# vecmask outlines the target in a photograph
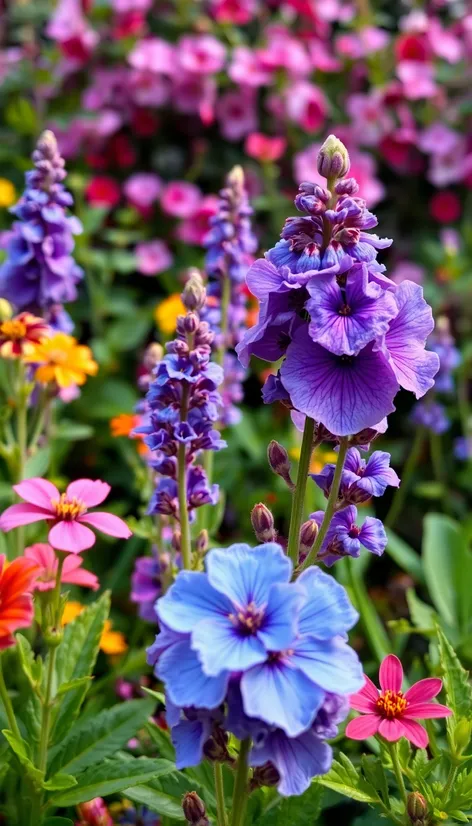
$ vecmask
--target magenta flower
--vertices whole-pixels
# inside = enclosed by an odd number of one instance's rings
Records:
[[[61,494],[51,482],[41,478],[32,478],[13,486],[14,491],[26,501],[23,503],[15,504],[6,509],[0,517],[0,529],[7,532],[16,527],[45,520],[52,523],[48,537],[49,544],[55,549],[75,553],[79,553],[95,545],[95,535],[85,523],[111,536],[126,539],[131,536],[131,532],[124,521],[117,516],[103,512],[88,513],[88,509],[102,503],[110,492],[110,485],[99,480],[79,479],[69,484],[65,493]]]
[[[51,590],[55,587],[58,563],[58,559],[52,547],[46,543],[38,543],[24,549],[25,558],[32,560],[38,568],[37,579],[33,586],[34,590],[44,591]],[[82,568],[83,558],[74,554],[69,554],[64,561],[61,578],[61,583],[73,584],[97,590],[99,586],[99,581],[96,575]]]
[[[135,173],[127,179],[124,185],[123,190],[130,202],[138,208],[149,209],[157,201],[162,189],[162,182],[160,178],[153,173]]]
[[[200,190],[196,185],[185,181],[171,181],[165,188],[161,197],[161,208],[169,215],[180,218],[187,218],[194,214],[198,208],[202,197]]]
[[[137,262],[137,269],[142,275],[150,276],[158,274],[170,268],[173,262],[173,256],[164,241],[157,239],[155,241],[143,242],[136,246],[135,251]]]
[[[226,50],[222,43],[211,35],[205,34],[197,35],[186,35],[181,38],[177,44],[179,65],[184,71],[197,74],[212,74],[221,70],[224,66],[226,54]]]
[[[404,695],[401,690],[403,678],[403,669],[400,660],[394,655],[388,655],[381,664],[379,672],[381,692],[365,674],[365,684],[361,691],[351,696],[350,701],[352,708],[365,714],[349,722],[346,729],[346,736],[356,740],[362,740],[378,733],[388,741],[395,742],[404,736],[418,748],[425,748],[428,744],[428,736],[426,730],[415,720],[420,719],[441,718],[450,716],[453,712],[446,706],[428,701],[437,696],[442,687],[442,680],[438,678],[427,678],[415,683]]]

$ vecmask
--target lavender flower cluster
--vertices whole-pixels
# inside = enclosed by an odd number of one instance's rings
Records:
[[[384,417],[394,410],[393,399],[401,386],[421,398],[431,387],[440,362],[436,353],[425,351],[425,342],[434,325],[431,309],[424,299],[421,286],[409,281],[397,285],[384,274],[384,268],[376,259],[378,250],[390,246],[390,239],[381,239],[369,232],[378,222],[359,196],[356,180],[345,177],[349,170],[349,158],[346,147],[331,135],[318,153],[318,170],[327,180],[327,187],[302,182],[294,204],[305,215],[287,219],[280,241],[250,268],[246,282],[260,304],[259,320],[244,336],[236,349],[243,364],[248,365],[251,354],[271,362],[285,358],[277,376],[269,376],[263,391],[264,402],[282,400],[300,413],[310,417],[337,436],[351,436],[367,428],[382,429]]]
[[[166,345],[167,353],[157,365],[146,398],[150,423],[136,429],[137,433],[145,433],[145,443],[157,455],[150,463],[159,477],[149,508],[149,513],[158,513],[180,518],[178,478],[179,459],[183,458],[185,466],[185,487],[189,517],[193,517],[195,509],[205,504],[215,504],[218,499],[218,486],[208,484],[204,469],[193,460],[201,450],[217,451],[227,446],[213,426],[219,418],[221,397],[217,390],[223,379],[222,368],[211,361],[212,333],[207,322],[200,320],[198,314],[205,304],[206,296],[200,275],[194,274],[188,281],[182,296],[187,314],[178,318],[176,338]]]
[[[292,563],[277,543],[266,543],[253,549],[243,544],[210,551],[205,558],[205,572],[183,571],[156,606],[161,629],[148,653],[148,661],[165,685],[167,716],[177,754],[177,768],[199,765],[204,757],[224,762],[235,762],[228,745],[228,731],[243,741],[250,737],[249,764],[255,768],[251,785],[277,785],[281,795],[301,795],[308,787],[313,776],[327,772],[331,763],[331,749],[325,740],[337,734],[337,725],[348,713],[348,696],[363,686],[362,668],[357,656],[346,642],[346,634],[358,618],[343,587],[330,576],[313,566],[291,583]]]
[[[49,323],[64,332],[70,332],[73,325],[68,315],[62,308],[62,303],[75,300],[77,293],[76,286],[83,276],[82,270],[75,262],[71,254],[74,248],[74,235],[81,233],[82,228],[78,218],[67,214],[67,210],[73,203],[73,198],[65,189],[62,182],[65,178],[64,161],[60,156],[54,134],[48,130],[41,135],[32,157],[35,169],[26,172],[26,188],[18,204],[11,210],[18,220],[14,222],[7,248],[7,257],[0,269],[0,295],[9,301],[19,310],[27,310],[45,315]]]
[[[242,399],[242,382],[246,374],[231,351],[238,343],[245,328],[246,313],[245,278],[258,243],[252,231],[251,222],[252,209],[249,203],[241,167],[235,167],[227,176],[225,187],[220,192],[220,197],[216,214],[210,220],[210,229],[203,242],[206,249],[205,268],[209,281],[207,289],[208,298],[203,317],[209,324],[215,335],[214,347],[223,353],[224,381],[221,392],[223,399],[222,424],[236,424],[241,414],[236,406]]]

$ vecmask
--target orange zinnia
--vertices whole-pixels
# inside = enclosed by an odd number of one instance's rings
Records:
[[[33,620],[34,613],[32,595],[33,586],[38,572],[37,566],[25,557],[19,557],[7,565],[5,555],[0,555],[0,650],[16,644],[12,633],[18,629],[30,626]]]

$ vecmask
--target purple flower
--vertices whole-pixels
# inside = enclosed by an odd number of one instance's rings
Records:
[[[279,373],[293,405],[299,411],[321,423],[331,432],[339,436],[353,434],[368,427],[372,427],[394,410],[393,400],[398,390],[398,383],[392,368],[381,352],[375,350],[372,343],[355,355],[335,355],[312,341],[306,328],[302,327],[296,333],[287,350],[287,355]]]
[[[383,496],[387,486],[399,487],[400,480],[394,469],[389,467],[390,459],[390,454],[382,451],[374,451],[367,461],[363,459],[356,448],[350,448],[347,452],[342,474],[339,497],[346,504],[358,504],[366,501],[373,496]],[[329,496],[335,471],[335,464],[328,463],[319,474],[311,474],[312,478],[325,494]]]
[[[388,539],[382,522],[378,519],[367,516],[361,528],[356,524],[357,514],[357,509],[353,504],[335,513],[331,521],[327,533],[317,558],[323,561],[326,566],[330,567],[343,556],[359,557],[361,545],[378,557],[384,552]],[[319,526],[323,520],[324,511],[317,511],[310,516]]]
[[[454,440],[454,454],[457,459],[461,461],[468,461],[472,456],[472,439],[469,435],[468,437],[460,437]]]
[[[461,362],[461,355],[459,350],[455,346],[455,341],[450,332],[449,321],[446,317],[442,317],[438,321],[436,329],[433,335],[429,338],[428,343],[429,349],[436,353],[439,359],[440,367],[435,379],[435,390],[440,393],[451,394],[454,390],[454,382],[453,373]]]
[[[73,235],[81,233],[81,223],[73,216],[68,216],[67,210],[73,203],[72,197],[65,189],[62,183],[65,177],[64,162],[58,151],[56,140],[52,132],[43,133],[32,156],[35,168],[26,173],[26,188],[18,204],[11,210],[17,217],[8,243],[6,260],[0,268],[0,294],[14,304],[18,310],[26,309],[36,312],[47,309],[54,305],[75,300],[77,293],[76,286],[83,276],[81,268],[77,266],[71,254],[74,247]]]
[[[149,622],[156,622],[157,616],[155,609],[155,602],[162,592],[162,577],[168,568],[169,562],[168,558],[162,555],[159,559],[156,552],[152,556],[141,557],[135,560],[134,571],[131,578],[131,589],[130,600],[138,604],[138,612],[140,617]]]
[[[384,290],[377,284],[369,281],[368,269],[364,263],[353,267],[345,274],[342,288],[336,278],[329,274],[321,273],[308,282],[307,289],[311,296],[305,306],[311,317],[311,322],[308,329],[312,340],[322,345],[331,352],[340,355],[355,355],[370,342],[387,332],[390,323],[398,311],[393,293]]]
[[[445,407],[429,398],[424,401],[416,403],[412,411],[411,418],[413,423],[428,429],[435,433],[440,434],[447,431],[451,425],[450,421],[447,415]]]

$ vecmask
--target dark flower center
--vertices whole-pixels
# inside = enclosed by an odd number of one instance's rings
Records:
[[[341,355],[339,358],[339,362],[343,365],[344,365],[348,366],[354,363],[354,356],[346,355]]]
[[[343,316],[347,316],[351,314],[352,311],[349,305],[345,304],[344,304],[339,308],[338,313]]]
[[[255,635],[262,625],[264,618],[264,609],[256,606],[253,601],[246,606],[242,608],[235,613],[229,615],[230,620],[242,636],[250,636]]]
[[[354,538],[358,538],[360,534],[361,529],[356,525],[352,524],[349,531],[349,537]]]

